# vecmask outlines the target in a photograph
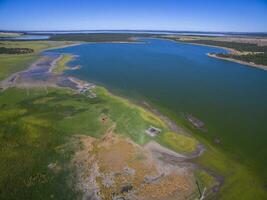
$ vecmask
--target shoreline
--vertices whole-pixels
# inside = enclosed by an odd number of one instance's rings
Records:
[[[116,96],[126,100],[132,104],[139,106],[143,109],[148,111],[158,116],[169,128],[169,129],[178,134],[193,136],[191,134],[179,126],[175,122],[165,115],[161,113],[155,108],[148,103],[144,101],[139,103],[133,103],[129,98],[114,94],[110,91],[104,87],[88,81],[82,80],[72,76],[65,76],[62,74],[58,74],[52,71],[56,66],[58,61],[61,59],[64,54],[61,53],[54,58],[48,55],[43,55],[30,65],[28,69],[12,74],[8,77],[0,82],[0,87],[5,90],[11,87],[16,87],[20,88],[22,87],[31,88],[35,88],[40,86],[37,80],[33,79],[29,81],[32,77],[31,78],[31,74],[27,75],[25,81],[24,79],[25,73],[28,73],[39,68],[43,68],[42,62],[50,61],[46,65],[46,70],[39,73],[41,74],[45,74],[53,79],[52,83],[50,79],[42,80],[42,86],[47,87],[56,87],[60,88],[65,89],[67,88],[78,92],[80,88],[82,88],[86,85],[91,85],[105,88],[111,96]],[[197,157],[201,155],[206,149],[204,145],[199,143],[195,151],[189,154],[184,154],[188,159],[192,159]],[[63,80],[73,83],[72,85],[61,85],[59,82]],[[76,55],[72,54],[68,55],[72,55],[72,59],[75,59]],[[67,68],[63,71],[68,70]]]
[[[179,43],[188,44],[199,46],[203,46],[212,47],[223,49],[228,51],[232,53],[235,53],[239,51],[236,50],[231,48],[219,46],[204,44],[197,43],[187,42],[189,40],[175,40],[175,38],[171,38],[153,37],[156,39],[170,40],[170,41]]]
[[[239,60],[232,58],[226,58],[218,56],[215,54],[211,53],[207,53],[206,55],[212,58],[221,59],[219,60],[224,60],[228,61],[233,62],[244,65],[251,67],[257,68],[260,69],[267,71],[267,66],[253,63],[251,63]]]
[[[213,47],[223,49],[228,51],[233,54],[235,54],[239,52],[239,51],[236,50],[228,47],[224,47],[220,46],[212,45],[205,44],[195,43],[183,41],[176,41],[179,42],[188,44],[202,46]]]
[[[224,60],[228,61],[233,62],[244,65],[251,67],[252,67],[267,71],[267,66],[265,65],[258,64],[252,63],[247,62],[231,58],[226,58],[220,57],[212,53],[207,53],[206,55],[213,58]],[[219,46],[196,43],[181,41],[173,39],[166,38],[172,41],[188,44],[202,46],[213,47],[223,49],[229,51],[228,53],[238,55],[238,52],[240,52],[236,50],[231,48]]]

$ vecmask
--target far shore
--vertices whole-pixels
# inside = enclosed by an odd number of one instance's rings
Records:
[[[211,53],[207,53],[207,56],[218,59],[225,60],[241,64],[246,65],[252,67],[258,68],[264,70],[266,70],[267,72],[267,67],[266,65],[262,65],[248,62],[243,61],[231,58],[227,58],[221,57],[215,54]]]
[[[177,42],[188,44],[200,46],[205,46],[219,48],[226,50],[231,53],[234,54],[238,53],[238,51],[232,48],[224,47],[220,46],[212,45],[197,43],[190,42],[189,40],[175,40],[175,38],[171,39],[173,38],[163,38],[165,37],[161,38],[161,36],[159,39],[163,39],[172,41]],[[157,39],[159,38],[155,38]]]

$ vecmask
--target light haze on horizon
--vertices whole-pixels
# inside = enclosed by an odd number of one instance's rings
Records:
[[[267,0],[226,0],[222,1],[202,0],[126,0],[53,0],[40,1],[34,0],[0,0],[0,30],[82,30],[157,30],[198,31],[219,31],[246,32],[267,32]]]

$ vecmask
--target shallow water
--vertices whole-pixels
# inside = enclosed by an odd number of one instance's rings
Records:
[[[56,52],[72,53],[80,56],[69,64],[74,65],[81,65],[82,69],[71,71],[67,71],[66,74],[72,75],[84,80],[92,81],[102,84],[115,91],[127,96],[148,99],[154,103],[159,105],[178,117],[181,117],[181,113],[190,113],[203,121],[208,129],[208,133],[204,133],[212,140],[215,138],[219,138],[223,146],[223,148],[235,154],[237,158],[250,164],[258,170],[262,170],[267,178],[265,167],[267,163],[266,157],[267,151],[265,147],[267,140],[267,72],[265,71],[235,63],[216,59],[205,56],[209,52],[224,52],[226,51],[218,48],[171,42],[167,40],[149,39],[146,43],[138,44],[95,43],[91,44],[85,44],[51,51]]]

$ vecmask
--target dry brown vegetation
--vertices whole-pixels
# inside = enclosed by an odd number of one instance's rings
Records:
[[[151,152],[141,146],[134,143],[129,139],[125,138],[114,133],[115,124],[108,129],[106,134],[100,139],[95,139],[88,136],[79,136],[78,138],[82,145],[81,149],[76,153],[73,159],[73,163],[76,169],[76,189],[82,193],[84,198],[99,199],[111,199],[115,198],[138,199],[184,199],[195,191],[195,186],[192,177],[193,177],[190,171],[186,169],[181,169],[177,166],[170,166],[154,157]]]

